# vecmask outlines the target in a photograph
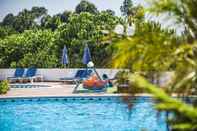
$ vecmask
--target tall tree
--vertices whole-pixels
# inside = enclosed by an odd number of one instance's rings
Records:
[[[17,33],[12,27],[8,26],[0,26],[0,38],[5,38],[5,37],[10,35],[13,34]]]
[[[30,10],[25,9],[20,12],[19,12],[17,16],[15,16],[12,14],[8,14],[3,20],[2,25],[6,25],[14,28],[16,31],[21,33],[22,32],[25,30],[27,30],[31,29],[36,26],[37,26],[37,23],[35,21],[36,19],[42,17],[40,16],[46,15],[47,11],[48,10],[43,7],[32,7],[32,9]]]
[[[61,21],[64,22],[68,22],[69,16],[73,13],[70,11],[65,11],[61,14],[60,15]]]
[[[132,0],[124,0],[123,3],[120,8],[121,11],[123,16],[128,16],[132,14],[133,3]]]
[[[82,55],[85,44],[88,43],[90,49],[92,53],[93,59],[95,63],[95,65],[100,66],[102,66],[103,59],[101,58],[108,56],[109,51],[108,53],[106,50],[106,46],[108,45],[101,44],[100,41],[103,41],[104,34],[101,32],[104,30],[108,30],[109,32],[114,29],[114,27],[118,22],[118,18],[109,14],[105,12],[99,13],[95,15],[90,13],[84,12],[83,12],[79,14],[73,13],[69,18],[69,22],[58,27],[58,31],[60,32],[60,36],[59,45],[61,51],[64,45],[73,50],[70,50],[68,55],[70,55],[70,56],[73,61],[72,61],[68,64],[73,67],[81,67],[82,65],[81,59],[80,56]]]
[[[98,11],[95,5],[92,3],[85,0],[82,0],[76,7],[75,12],[79,14],[82,12],[88,12],[94,14],[98,13]]]
[[[43,15],[46,15],[47,13],[47,9],[46,9],[43,7],[32,7],[31,12],[31,13],[35,18],[40,17]]]
[[[101,12],[109,13],[107,14],[114,16],[115,16],[115,11],[111,10],[112,9],[108,9]]]
[[[0,59],[1,57],[0,63],[0,67],[8,67],[6,68],[13,67],[18,67],[16,66],[23,67],[35,66],[40,67],[56,67],[58,64],[58,58],[56,55],[57,50],[56,49],[57,47],[55,43],[56,34],[53,32],[49,30],[38,30],[32,31],[34,30],[27,30],[29,31],[24,31],[23,33],[11,35],[4,38],[5,39],[0,39]]]
[[[51,17],[50,15],[45,15],[45,16],[41,18],[41,27],[44,28],[51,29],[53,31],[57,29],[59,25],[61,25],[63,23],[67,23],[71,14],[73,14],[69,11],[64,11],[63,13],[59,13]]]
[[[144,10],[143,6],[139,5],[138,6],[134,6],[132,0],[124,0],[122,6],[120,8],[121,11],[123,16],[125,17],[125,21],[123,22],[124,30],[124,35],[128,34],[127,33],[128,24],[130,26],[134,24],[136,25],[134,26],[139,26],[139,24],[143,22],[144,18]]]
[[[13,27],[15,20],[15,16],[11,13],[10,13],[6,15],[3,20],[2,23],[3,26],[8,26]]]

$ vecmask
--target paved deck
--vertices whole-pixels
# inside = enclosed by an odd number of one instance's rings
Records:
[[[62,83],[58,82],[54,83],[55,82],[48,83],[44,82],[46,83],[34,83],[37,85],[44,85],[44,87],[34,88],[11,88],[8,92],[8,93],[4,95],[0,95],[0,98],[15,97],[28,97],[45,96],[62,96],[70,94],[72,94],[73,90],[75,86],[76,85],[69,85]]]
[[[80,96],[118,96],[129,95],[127,94],[117,94],[99,93],[76,93],[78,94],[73,93],[74,89],[76,85],[71,85],[59,82],[46,82],[42,83],[33,83],[36,85],[44,85],[44,87],[34,88],[12,88],[6,93],[8,94],[0,95],[0,98],[10,98],[27,97],[58,97],[71,96],[75,97]]]

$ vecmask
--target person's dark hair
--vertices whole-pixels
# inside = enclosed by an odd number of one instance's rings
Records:
[[[108,79],[108,78],[107,74],[103,74],[102,76],[104,80],[107,79]]]

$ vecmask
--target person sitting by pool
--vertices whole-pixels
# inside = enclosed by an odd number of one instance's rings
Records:
[[[103,74],[102,77],[103,80],[107,80],[108,81],[107,85],[108,83],[108,87],[113,87],[112,80],[110,80],[108,76],[106,75],[108,74]]]
[[[100,89],[105,88],[109,81],[107,80],[100,80],[96,74],[93,75],[88,78],[88,79],[83,81],[83,87],[89,89]]]

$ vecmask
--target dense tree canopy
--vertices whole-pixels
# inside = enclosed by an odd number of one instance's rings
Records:
[[[9,26],[0,26],[0,38],[3,38],[12,34],[18,33],[11,27]]]
[[[10,14],[7,14],[4,18],[2,22],[2,25],[6,26],[10,26],[13,27],[15,20],[15,18],[13,14],[12,13],[8,13]]]
[[[39,30],[37,31],[25,31],[25,32],[21,34],[17,34],[9,36],[3,39],[0,39],[0,48],[1,54],[0,52],[1,58],[0,56],[1,60],[0,63],[1,67],[27,67],[31,66],[46,67],[56,67],[58,64],[58,59],[55,53],[56,53],[56,45],[54,44],[55,40],[55,33],[52,32],[48,30],[43,31]]]
[[[88,44],[90,48],[92,54],[93,60],[94,61],[96,66],[104,66],[101,59],[106,56],[107,57],[108,56],[108,52],[106,50],[106,45],[102,44],[102,39],[105,35],[101,31],[105,29],[109,31],[113,29],[118,22],[119,22],[118,17],[113,16],[110,14],[103,12],[95,15],[85,12],[78,14],[73,14],[69,19],[68,23],[66,24],[61,25],[58,29],[60,33],[60,45],[59,47],[63,48],[63,45],[66,44],[68,48],[73,50],[69,50],[69,55],[73,61],[71,61],[70,65],[73,66],[77,64],[78,66],[82,66],[81,60],[80,56],[82,56],[83,50],[86,44]]]
[[[115,11],[111,10],[112,9],[108,9],[101,12],[105,12],[109,14],[110,15],[115,16]]]
[[[12,28],[16,31],[21,33],[22,32],[25,30],[27,30],[35,28],[37,25],[36,19],[38,19],[47,13],[47,10],[43,7],[32,7],[32,9],[30,10],[24,9],[24,10],[20,12],[15,16],[12,14],[10,14],[6,15],[2,22],[2,25],[4,25],[8,26]]]
[[[133,3],[132,0],[124,0],[122,6],[120,8],[121,11],[123,16],[130,16],[128,15],[132,14]]]
[[[85,0],[82,0],[76,7],[75,11],[77,12],[75,13],[79,13],[78,14],[82,12],[88,12],[94,14],[96,14],[98,11],[95,5],[94,4],[89,2]]]
[[[45,28],[53,30],[53,31],[57,29],[59,25],[61,25],[63,23],[67,23],[70,15],[73,14],[69,11],[63,11],[65,12],[61,13],[55,15],[51,17],[50,15],[46,15],[42,17],[41,22],[41,27],[45,29]]]
[[[52,16],[48,15],[46,9],[42,7],[34,7],[30,10],[25,9],[17,14],[15,17],[13,14],[8,14],[3,20],[0,26],[0,53],[1,57],[0,62],[0,67],[27,67],[31,66],[42,67],[60,67],[62,66],[60,62],[63,48],[65,44],[68,49],[69,63],[68,67],[81,67],[85,66],[82,63],[83,50],[86,44],[88,44],[91,51],[92,57],[94,62],[96,66],[101,67],[106,66],[106,61],[103,61],[103,57],[107,57],[111,55],[109,51],[108,52],[109,45],[105,43],[103,39],[105,35],[112,34],[115,26],[119,23],[120,19],[115,14],[113,10],[109,10],[98,12],[95,6],[87,1],[82,1],[76,8],[76,12],[66,11],[57,14]],[[103,31],[107,31],[109,33],[104,35]],[[78,12],[80,9],[80,13]]]

